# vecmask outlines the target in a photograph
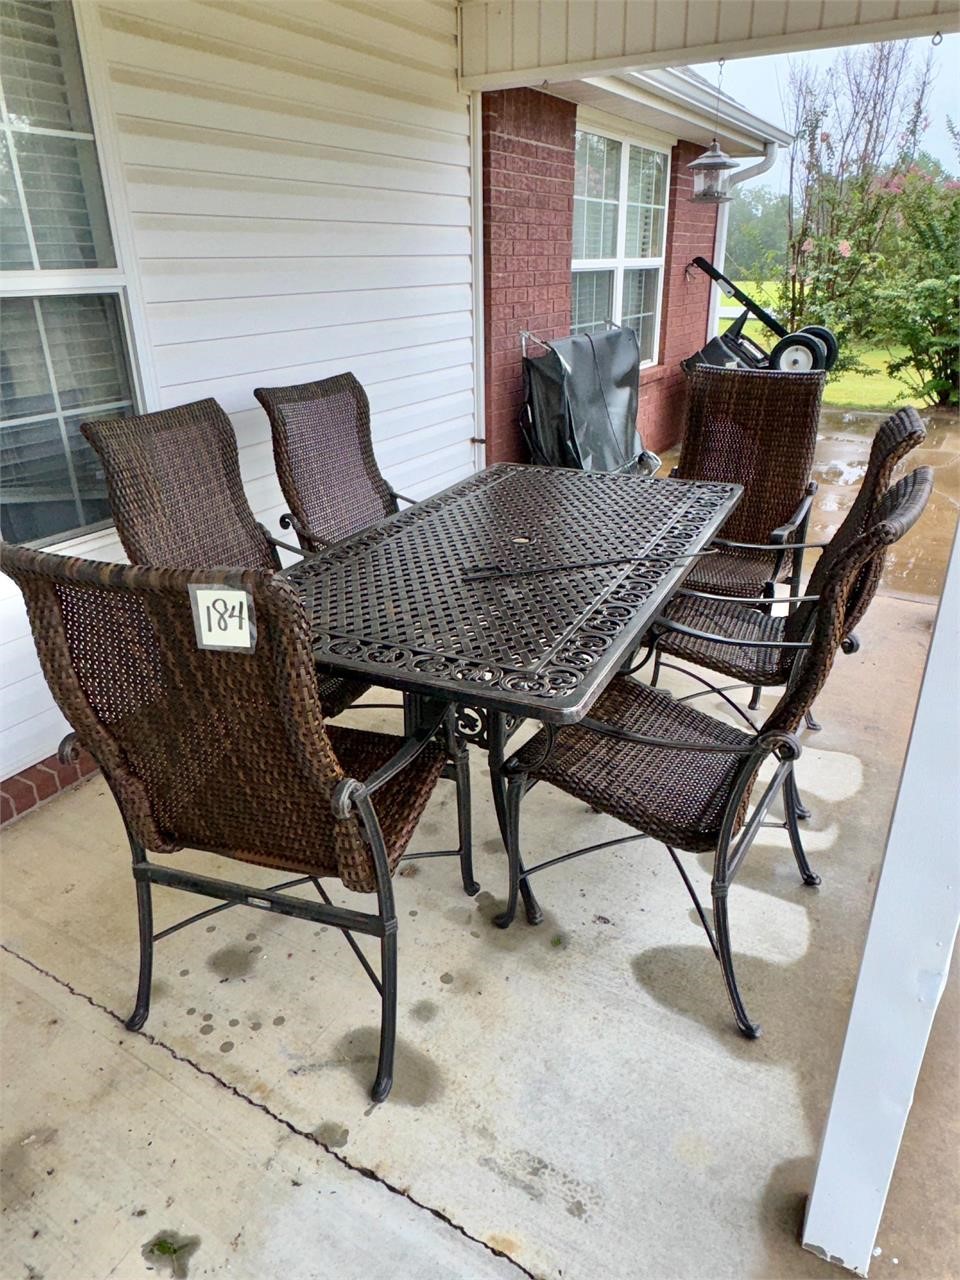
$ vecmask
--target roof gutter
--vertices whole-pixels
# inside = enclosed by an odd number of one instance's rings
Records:
[[[711,120],[716,120],[739,133],[765,143],[771,141],[784,146],[792,142],[792,135],[783,129],[757,116],[709,84],[701,85],[673,70],[660,69],[648,71],[631,71],[623,74],[623,79],[643,87],[662,100],[687,107]]]

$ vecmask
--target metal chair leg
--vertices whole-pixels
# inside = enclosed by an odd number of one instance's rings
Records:
[[[727,904],[728,885],[715,879],[712,886],[713,914],[718,954],[726,986],[738,1028],[747,1038],[756,1039],[761,1033],[761,1028],[749,1018],[738,987],[734,965],[731,945]]]
[[[812,870],[807,859],[797,821],[802,811],[808,815],[810,811],[804,810],[800,800],[794,773],[792,767],[784,779],[783,796],[785,819],[792,849],[804,884],[815,887],[821,883],[821,878]]]
[[[753,686],[751,699],[747,709],[753,711],[759,708],[762,692],[762,686]]]
[[[392,1086],[395,1054],[397,1019],[397,942],[396,921],[384,923],[388,930],[381,939],[381,1026],[379,1055],[376,1079],[371,1092],[372,1101],[379,1103],[385,1100]]]
[[[454,758],[459,840],[460,866],[462,882],[465,893],[469,896],[475,896],[481,887],[475,879],[472,856],[472,825],[469,756],[467,747],[460,747]]]
[[[650,680],[651,687],[657,687],[661,668],[661,653],[658,646],[655,652],[654,661],[654,665]]]
[[[822,726],[814,717],[811,710],[808,708],[804,714],[805,723],[808,730],[815,732],[821,731]]]
[[[141,1029],[149,1015],[153,962],[153,923],[151,885],[147,880],[136,880],[140,956],[138,984],[135,1007],[125,1024],[128,1030],[135,1031]],[[134,864],[145,862],[146,857],[144,849],[128,832]]]

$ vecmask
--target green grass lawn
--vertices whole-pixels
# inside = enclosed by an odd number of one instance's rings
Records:
[[[871,348],[861,345],[855,349],[860,363],[870,370],[869,374],[843,372],[829,377],[824,395],[824,403],[833,407],[878,410],[892,408],[903,402],[901,398],[907,387],[886,375],[885,366],[888,361],[902,354],[901,350]],[[738,281],[737,286],[762,306],[772,306],[777,282],[770,281],[758,286],[749,282]],[[772,349],[776,341],[774,336],[760,321],[749,321],[745,328],[746,335],[766,350]],[[721,332],[730,322],[721,319]],[[725,305],[733,304],[733,300],[725,299]]]

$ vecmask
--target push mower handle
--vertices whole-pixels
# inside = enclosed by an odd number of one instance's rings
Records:
[[[724,274],[706,259],[701,256],[695,256],[690,263],[701,270],[717,283],[724,286],[724,291],[778,336],[782,338],[788,336],[788,330],[768,312],[742,291]]]

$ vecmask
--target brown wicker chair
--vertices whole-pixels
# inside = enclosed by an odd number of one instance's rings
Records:
[[[71,736],[98,761],[120,808],[131,846],[137,891],[141,956],[136,1006],[126,1026],[138,1030],[148,1015],[154,941],[199,916],[153,935],[151,886],[164,885],[221,900],[224,907],[242,903],[340,928],[382,997],[381,1044],[373,1097],[380,1102],[390,1089],[396,1029],[397,923],[391,879],[455,744],[450,711],[441,711],[409,739],[325,725],[312,660],[309,626],[289,584],[264,570],[151,569],[68,559],[2,543],[0,564],[24,593],[41,666],[58,705],[76,732]],[[198,648],[189,588],[196,583],[247,591],[257,629],[254,652],[224,652]],[[150,862],[146,850],[169,854],[187,846],[294,875],[267,890]],[[472,892],[467,752],[458,748],[455,753],[461,845],[459,853],[465,887]],[[339,878],[350,891],[377,894],[376,913],[334,906],[321,884],[322,877]],[[379,980],[353,938],[354,932],[379,938],[382,964]],[[315,886],[320,902],[283,892],[303,883]]]
[[[506,839],[510,876],[508,903],[495,923],[507,928],[516,914],[518,893],[523,892],[528,921],[538,924],[543,916],[528,884],[534,872],[592,851],[646,836],[664,842],[681,875],[722,969],[738,1028],[754,1038],[760,1030],[749,1018],[736,981],[727,910],[728,891],[774,799],[783,791],[785,825],[804,884],[819,884],[806,859],[797,822],[794,765],[802,750],[793,732],[825,682],[845,630],[849,596],[869,563],[911,528],[923,510],[932,486],[932,471],[921,467],[891,489],[870,518],[867,528],[840,553],[829,568],[804,640],[789,643],[798,656],[789,685],[761,728],[750,733],[695,710],[684,701],[626,677],[618,677],[597,701],[590,718],[560,730],[543,729],[507,762]],[[533,784],[545,781],[627,824],[641,834],[555,856],[527,870],[520,854],[519,819],[522,798]],[[675,850],[714,853],[712,927]],[[774,773],[748,817],[749,803],[761,765],[770,754],[776,761]]]
[[[241,482],[235,434],[227,414],[213,398],[135,417],[96,420],[83,423],[80,429],[103,463],[111,509],[122,545],[132,564],[167,567],[280,569],[277,547],[298,550],[273,538],[254,517]],[[321,697],[327,716],[335,716],[369,689],[369,685],[321,670]]]
[[[745,495],[713,544],[719,553],[699,561],[687,579],[689,586],[726,596],[759,596],[772,594],[774,583],[788,577],[797,589],[803,552],[790,552],[790,544],[803,541],[816,485],[810,480],[826,374],[736,369],[697,365],[688,372],[688,399],[685,430],[679,463],[672,474],[681,478],[742,483]],[[764,544],[763,549],[735,544]],[[768,551],[767,544],[775,544],[780,550]]]
[[[651,629],[652,645],[656,655],[652,683],[656,685],[662,663],[660,655],[665,653],[750,685],[757,693],[761,687],[784,685],[789,680],[796,653],[783,647],[784,642],[802,639],[834,564],[864,529],[891,484],[894,468],[927,437],[923,424],[915,409],[905,407],[886,419],[875,434],[863,480],[855,501],[829,543],[805,544],[823,548],[802,597],[788,601],[796,606],[789,614],[774,617],[764,609],[764,596],[736,602],[685,588],[678,592]],[[847,598],[843,637],[844,652],[854,652],[860,647],[853,633],[877,590],[885,558],[882,552],[872,558]]]
[[[284,387],[255,389],[254,394],[269,416],[277,475],[291,512],[281,517],[281,527],[294,529],[305,552],[317,551],[397,512],[399,501],[410,501],[395,492],[380,473],[372,446],[369,403],[362,385],[351,372],[315,382]]]

